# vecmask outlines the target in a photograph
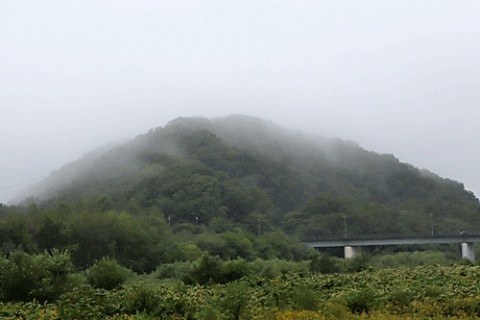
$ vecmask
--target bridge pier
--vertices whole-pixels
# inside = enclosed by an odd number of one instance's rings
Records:
[[[355,257],[358,254],[359,248],[350,246],[345,246],[344,249],[344,258],[346,259]]]
[[[475,262],[475,255],[474,248],[474,244],[470,242],[462,242],[461,245],[462,258],[470,260],[471,262]]]

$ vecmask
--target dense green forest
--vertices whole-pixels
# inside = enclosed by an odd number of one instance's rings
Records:
[[[382,155],[367,151],[352,142],[300,134],[283,129],[260,119],[242,116],[231,116],[211,120],[200,118],[180,118],[140,136],[124,144],[98,150],[60,169],[29,193],[34,196],[29,201],[47,209],[63,204],[77,211],[124,211],[130,214],[150,214],[168,221],[174,229],[184,226],[205,226],[220,219],[228,221],[225,225],[239,226],[246,232],[257,234],[259,226],[263,232],[279,230],[304,238],[341,236],[343,231],[343,216],[347,217],[350,236],[380,234],[429,234],[432,220],[436,234],[457,234],[462,231],[476,232],[480,230],[480,204],[472,193],[465,191],[463,185],[401,162],[391,155]]]
[[[99,149],[58,170],[29,192],[30,197],[17,206],[0,205],[0,234],[3,254],[19,249],[32,253],[54,249],[69,250],[76,266],[87,266],[103,256],[115,257],[124,265],[137,271],[153,270],[159,263],[194,260],[205,253],[225,259],[243,258],[248,260],[278,258],[298,260],[310,258],[313,252],[302,247],[301,240],[323,237],[344,237],[344,223],[348,223],[348,237],[379,235],[429,235],[433,226],[435,234],[457,234],[462,231],[477,232],[480,228],[480,207],[478,199],[461,184],[401,162],[391,155],[380,155],[363,149],[356,144],[335,139],[303,135],[280,128],[269,122],[247,116],[232,116],[212,120],[200,118],[180,118],[122,144]]]
[[[312,252],[302,247],[301,240],[323,237],[344,237],[344,222],[348,223],[348,237],[378,235],[429,235],[433,226],[435,234],[457,234],[462,231],[477,232],[480,228],[480,207],[478,199],[461,184],[401,162],[391,155],[380,155],[363,149],[355,143],[291,132],[259,119],[245,116],[231,116],[212,120],[200,118],[180,118],[120,145],[101,148],[58,170],[29,192],[30,197],[17,206],[0,205],[0,234],[3,254],[19,249],[32,253],[53,249],[70,250],[76,266],[87,266],[103,256],[115,257],[124,265],[138,271],[153,270],[159,263],[192,260],[205,253],[227,259],[241,258],[249,260],[260,258],[308,259]]]

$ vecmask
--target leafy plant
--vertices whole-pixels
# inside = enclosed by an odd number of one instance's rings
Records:
[[[112,315],[116,313],[120,313],[121,306],[118,304],[121,299],[116,291],[109,291],[102,289],[96,289],[84,284],[70,292],[63,294],[57,302],[59,319],[66,320],[88,319],[97,320],[103,319],[108,315]]]
[[[96,288],[104,289],[109,290],[120,287],[127,279],[130,276],[131,272],[130,270],[126,268],[121,266],[116,260],[109,258],[102,258],[86,271],[86,277],[89,284]]]
[[[34,299],[41,301],[55,301],[61,294],[70,290],[76,285],[82,282],[81,278],[73,274],[73,266],[68,253],[62,253],[54,249],[51,253],[47,253],[36,255],[30,255],[21,251],[17,251],[10,255],[8,259],[2,259],[0,271],[0,292],[3,301],[30,301]]]
[[[378,293],[373,289],[369,287],[365,287],[353,291],[347,294],[346,298],[346,304],[349,309],[352,313],[367,313],[379,304],[378,299]]]

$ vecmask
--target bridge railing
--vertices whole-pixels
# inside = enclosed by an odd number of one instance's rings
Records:
[[[351,239],[360,240],[385,239],[400,239],[423,238],[429,238],[436,239],[434,238],[461,237],[471,237],[480,236],[480,233],[460,232],[462,233],[440,233],[432,235],[428,233],[404,234],[396,234],[392,233],[388,234],[354,234],[346,236],[337,234],[335,235],[318,235],[307,237],[302,238],[303,242],[321,241],[344,240],[353,240]]]

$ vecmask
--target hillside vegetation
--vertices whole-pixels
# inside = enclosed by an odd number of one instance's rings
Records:
[[[160,128],[152,130],[123,145],[94,152],[52,174],[32,194],[48,204],[63,203],[79,208],[93,205],[95,209],[125,211],[131,213],[154,212],[176,226],[183,224],[206,225],[222,219],[254,234],[258,233],[258,224],[263,231],[280,229],[303,238],[341,236],[344,231],[344,215],[347,220],[350,237],[377,234],[430,234],[432,219],[436,234],[457,234],[462,231],[480,231],[479,203],[472,193],[465,191],[463,185],[401,162],[392,155],[382,155],[362,149],[356,143],[292,133],[260,119],[243,116],[231,116],[212,120],[200,118],[179,118]]]
[[[296,260],[311,259],[316,253],[304,247],[301,240],[323,237],[344,237],[346,223],[349,237],[401,235],[431,235],[432,223],[435,234],[457,234],[463,231],[476,232],[480,229],[479,203],[472,193],[465,191],[460,183],[444,179],[401,162],[391,155],[380,155],[363,149],[356,144],[335,139],[305,136],[287,131],[260,119],[242,116],[233,116],[211,120],[200,118],[180,118],[161,128],[154,129],[124,144],[97,150],[55,172],[30,193],[35,196],[20,206],[0,206],[0,230],[1,252],[8,254],[18,249],[31,253],[54,249],[69,250],[76,267],[87,267],[98,259],[107,256],[136,271],[151,271],[160,264],[194,260],[206,254],[226,259],[283,259]]]

